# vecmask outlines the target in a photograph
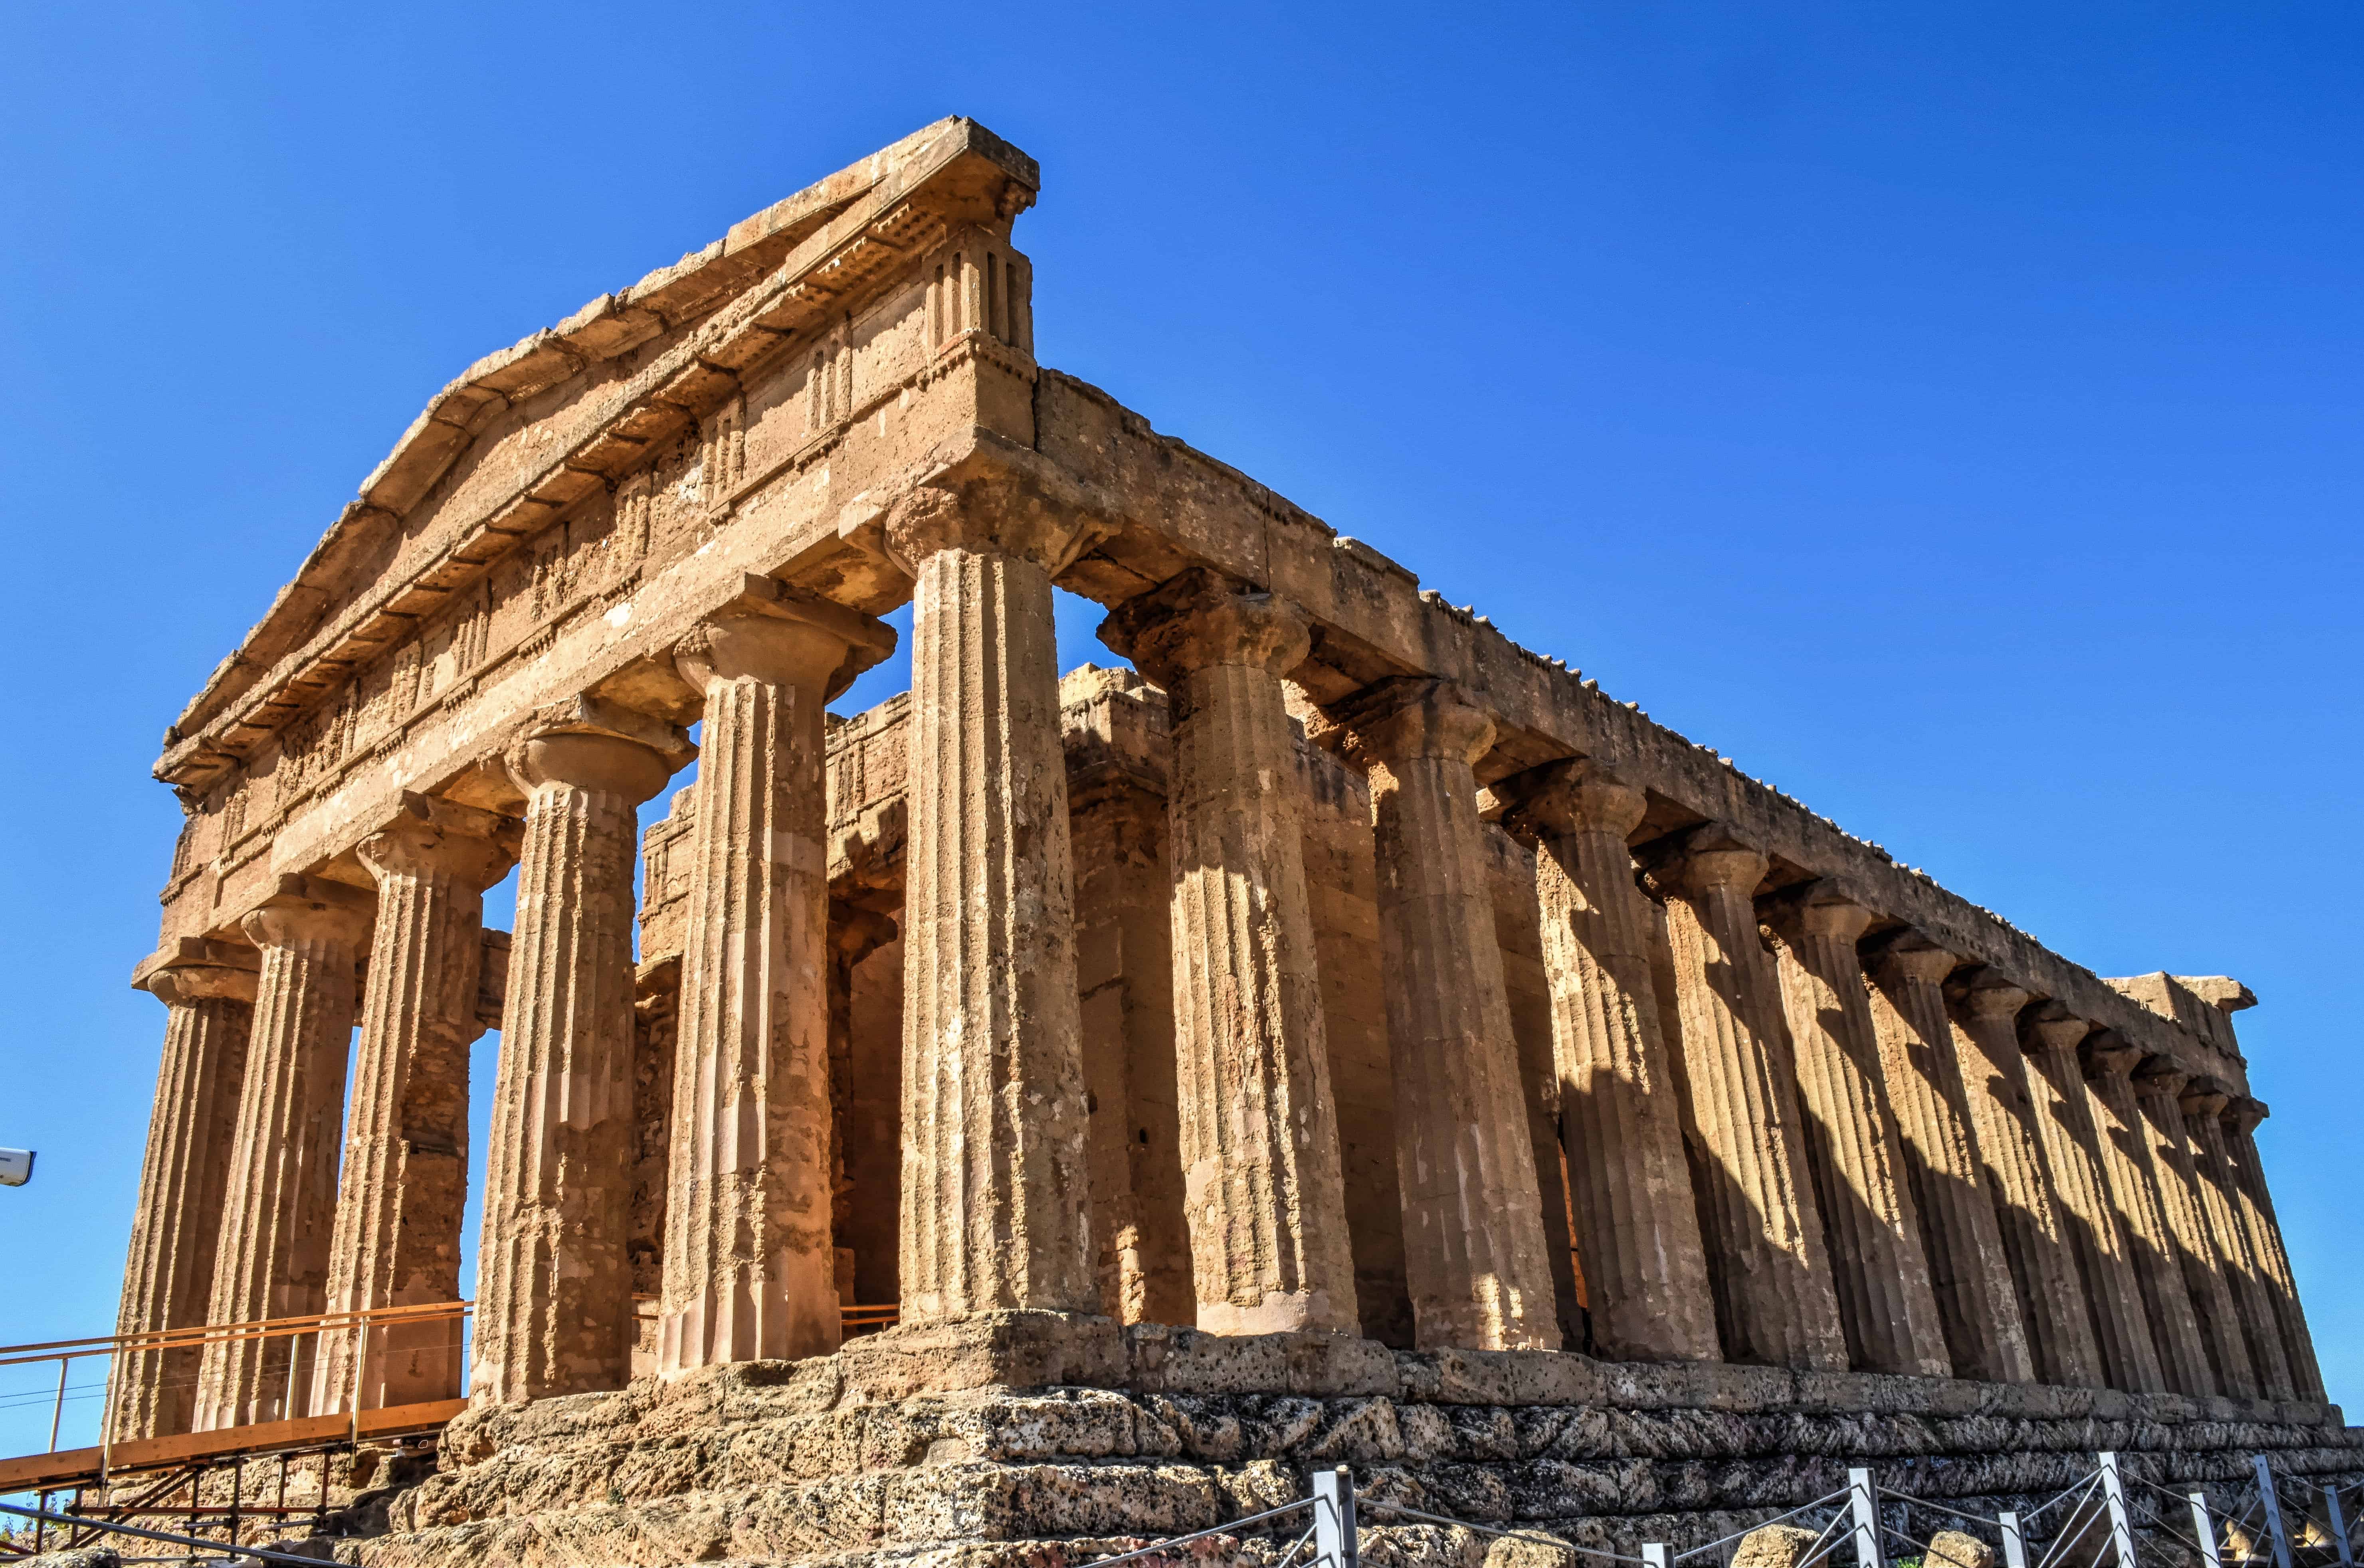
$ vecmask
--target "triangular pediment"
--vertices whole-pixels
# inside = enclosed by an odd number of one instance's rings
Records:
[[[169,731],[157,775],[187,790],[201,790],[482,577],[491,564],[590,494],[615,484],[650,448],[708,415],[736,391],[736,373],[855,304],[902,261],[959,223],[1005,219],[1031,204],[1040,181],[1035,161],[972,120],[954,117],[936,122],[738,223],[713,243],[470,367],[435,396],[362,485],[237,651],[220,663]]]

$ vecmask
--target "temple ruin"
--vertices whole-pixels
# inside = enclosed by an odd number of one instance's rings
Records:
[[[124,1332],[458,1300],[472,1043],[499,1029],[471,1340],[431,1327],[148,1352],[117,1377],[110,1422],[121,1439],[466,1396],[434,1476],[402,1496],[366,1563],[668,1563],[1160,1534],[1296,1487],[1315,1459],[1398,1473],[1417,1495],[1616,1540],[1694,1539],[1868,1454],[1923,1462],[1941,1496],[2024,1494],[2102,1441],[2197,1477],[2265,1447],[2310,1473],[2364,1469],[2324,1385],[2253,1135],[2262,1118],[2232,1025],[2251,995],[2224,977],[2100,978],[1427,589],[1404,567],[1034,358],[1031,263],[1011,239],[1040,183],[1032,159],[963,118],[935,124],[734,227],[725,238],[470,369],[437,395],[171,729],[156,773],[184,803],[156,949],[133,977],[166,1006],[164,1051],[121,1305]],[[898,643],[880,616],[912,604],[910,692],[842,718],[825,706]],[[1054,588],[1098,602],[1117,668],[1057,669]],[[483,895],[516,869],[515,914],[490,929]]]

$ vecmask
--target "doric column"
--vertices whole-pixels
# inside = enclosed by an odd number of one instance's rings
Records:
[[[589,697],[547,710],[505,759],[528,802],[487,1160],[470,1394],[480,1404],[619,1388],[628,1380],[633,1328],[629,1248],[633,1155],[634,972],[632,955],[637,812],[692,751],[679,728]]]
[[[668,1379],[720,1362],[824,1355],[837,1349],[842,1332],[832,1220],[833,1127],[828,1057],[827,814],[824,776],[824,704],[856,674],[893,651],[894,633],[875,621],[764,577],[749,576],[739,597],[694,630],[675,651],[678,673],[703,695],[703,724],[672,1102],[658,1372]]]
[[[2180,1099],[2196,1191],[2230,1290],[2243,1337],[2256,1376],[2258,1396],[2283,1401],[2297,1397],[2296,1385],[2265,1276],[2241,1218],[2239,1195],[2229,1164],[2221,1118],[2229,1097],[2208,1078],[2188,1084]]]
[[[2260,1397],[2263,1385],[2249,1352],[2234,1295],[2229,1263],[2220,1250],[2196,1178],[2190,1139],[2180,1100],[2189,1077],[2164,1056],[2150,1056],[2141,1060],[2132,1081],[2146,1151],[2174,1248],[2175,1258],[2192,1306],[2200,1338],[2220,1394],[2240,1397]]]
[[[2106,1029],[2086,1037],[2081,1051],[2102,1167],[2167,1385],[2176,1392],[2202,1396],[2219,1392],[2151,1165],[2131,1073],[2142,1052]]]
[[[407,792],[396,821],[362,840],[358,855],[377,882],[378,915],[369,962],[329,1270],[328,1307],[338,1312],[460,1300],[460,1239],[467,1175],[469,1045],[484,1031],[477,1017],[484,891],[506,874],[517,853],[516,825],[495,814]],[[312,1399],[312,1414],[327,1414],[456,1397],[461,1392],[461,1319],[371,1327],[365,1339],[357,1329],[326,1336]]]
[[[340,884],[291,874],[263,906],[242,917],[240,927],[261,951],[256,999],[206,1321],[224,1325],[316,1313],[324,1307],[336,1204],[337,1159],[356,1001],[357,969],[371,921],[369,895]],[[281,1337],[208,1344],[199,1372],[195,1429],[206,1430],[298,1416],[315,1343]]]
[[[1320,735],[1365,767],[1371,793],[1409,1294],[1421,1348],[1557,1349],[1560,1340],[1528,1122],[1486,873],[1472,763],[1492,744],[1492,721],[1442,682],[1392,681],[1330,712]]]
[[[2246,1199],[2243,1212],[2282,1333],[2282,1341],[2297,1398],[2320,1402],[2327,1398],[2318,1362],[2254,1138],[2254,1131],[2269,1113],[2264,1103],[2238,1095],[2229,1100],[2224,1118],[2227,1147],[2237,1185]]]
[[[1907,931],[1882,945],[1868,968],[1873,985],[1869,997],[1887,1096],[1897,1118],[1905,1170],[1918,1216],[1946,1344],[1957,1377],[1989,1382],[2029,1382],[2035,1376],[2026,1333],[1968,1111],[1959,1059],[1941,986],[1959,960],[1916,932]]]
[[[1651,872],[1666,905],[1680,1026],[1679,1076],[1693,1149],[1694,1171],[1725,1359],[1808,1369],[1845,1370],[1849,1359],[1821,1222],[1802,1151],[1794,1069],[1775,966],[1760,937],[1752,897],[1767,867],[1766,855],[1712,822],[1685,833]]]
[[[905,940],[904,1103],[899,1280],[906,1324],[999,1309],[1097,1310],[1075,951],[1071,828],[1060,727],[1052,576],[1085,540],[1081,518],[978,481],[957,492],[924,485],[898,502],[887,518],[887,548],[915,579]]]
[[[831,1220],[838,1294],[842,1305],[856,1304],[855,1283],[860,1268],[853,1205],[855,1184],[850,1173],[863,1132],[856,1104],[853,1007],[855,973],[871,954],[896,938],[898,923],[889,914],[831,897],[828,911],[829,1098],[831,1120]],[[867,1052],[889,1050],[887,1041],[866,1040]],[[896,1059],[899,1060],[900,1041],[890,1044]]]
[[[2092,1027],[2057,1003],[2046,1003],[2027,1020],[2023,1043],[2029,1059],[2029,1090],[2053,1187],[2058,1223],[2075,1255],[2104,1377],[2109,1386],[2133,1392],[2155,1392],[2168,1387],[2148,1327],[2138,1282],[2104,1174],[2078,1047]]]
[[[1820,1209],[1850,1363],[1857,1370],[1929,1376],[1948,1376],[1952,1370],[1902,1153],[1901,1137],[1882,1084],[1880,1049],[1857,944],[1873,921],[1873,914],[1826,880],[1779,899],[1770,911],[1782,996],[1795,1059],[1807,1157]]]
[[[1199,1329],[1237,1334],[1293,1330],[1358,1331],[1359,1320],[1321,1000],[1302,851],[1295,736],[1285,707],[1281,678],[1310,652],[1309,625],[1288,602],[1195,570],[1121,606],[1101,628],[1101,637],[1168,692],[1175,761],[1169,800],[1169,866],[1179,1137]]]
[[[1721,1354],[1699,1218],[1681,1134],[1681,1113],[1651,969],[1656,923],[1637,884],[1627,840],[1647,809],[1643,794],[1590,760],[1558,762],[1497,789],[1517,800],[1505,826],[1534,840],[1541,940],[1552,1009],[1555,1065],[1560,1083],[1561,1123],[1578,1253],[1582,1259],[1595,1353],[1620,1361],[1714,1361]]]
[[[2061,1386],[2103,1386],[2106,1379],[2084,1294],[2086,1287],[2059,1213],[2015,1020],[2030,995],[1990,968],[1975,970],[1963,992],[1956,1033],[1960,1050],[1967,1102],[2040,1381]]]
[[[1099,752],[1098,735],[1069,729],[1071,831],[1076,867],[1076,952],[1088,1118],[1095,1270],[1103,1314],[1120,1321],[1193,1325],[1196,1318],[1189,1228],[1186,1218],[1179,1132],[1166,782]]]
[[[186,938],[143,966],[136,981],[167,1006],[167,1023],[118,1311],[119,1335],[198,1326],[206,1321],[257,984],[257,954],[241,944]],[[119,1441],[190,1430],[200,1354],[191,1348],[134,1352],[124,1356],[113,1385],[112,1434]]]

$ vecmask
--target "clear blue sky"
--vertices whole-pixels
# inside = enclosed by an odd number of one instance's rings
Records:
[[[2364,1399],[2354,1160],[2358,961],[2358,717],[2364,13],[2352,6],[2096,4],[1194,7],[86,5],[12,7],[0,61],[0,511],[13,555],[0,916],[14,967],[0,1142],[42,1150],[37,1184],[0,1194],[0,1343],[109,1329],[163,1011],[124,981],[149,947],[178,808],[146,775],[163,728],[434,390],[465,365],[722,233],[730,223],[942,114],[973,115],[1041,160],[1045,187],[1019,237],[1037,263],[1040,352],[1414,568],[1426,582],[2100,972],[2233,973],[2263,998],[2240,1022],[2270,1120],[2261,1135],[2336,1397]],[[0,1407],[0,1451],[41,1436]]]

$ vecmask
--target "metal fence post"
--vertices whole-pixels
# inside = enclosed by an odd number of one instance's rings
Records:
[[[1313,1561],[1329,1568],[1358,1568],[1354,1487],[1349,1467],[1340,1466],[1333,1470],[1316,1471],[1313,1475]]]
[[[2028,1568],[2024,1537],[2018,1514],[2014,1511],[2002,1511],[1998,1516],[2004,1568]]]
[[[2201,1490],[2188,1495],[2196,1540],[2200,1548],[2200,1568],[2222,1568],[2222,1562],[2205,1494]]]
[[[2118,1568],[2135,1568],[2135,1545],[2116,1452],[2099,1453],[2102,1490]]]
[[[2253,1465],[2258,1485],[2262,1509],[2269,1532],[2277,1568],[2292,1568],[2291,1547],[2273,1478],[2267,1457],[2260,1454],[2253,1456]]]
[[[2327,1522],[2333,1535],[2337,1562],[2345,1568],[2354,1568],[2355,1559],[2336,1485],[2320,1487],[2327,1514]]]
[[[1852,1468],[1847,1473],[1857,1556],[1858,1568],[1882,1568],[1884,1562],[1875,1494],[1869,1470],[1865,1468]]]
[[[1643,1543],[1640,1550],[1645,1568],[1669,1568],[1669,1549],[1666,1543]]]

